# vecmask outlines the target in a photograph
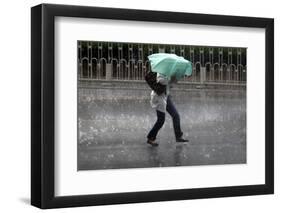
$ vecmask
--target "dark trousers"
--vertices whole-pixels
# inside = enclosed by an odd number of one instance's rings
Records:
[[[180,138],[183,134],[182,130],[181,132],[180,121],[180,117],[178,112],[169,96],[167,98],[167,104],[166,108],[167,112],[171,115],[173,122],[174,131],[175,135],[176,138]],[[157,116],[157,120],[153,127],[147,136],[148,139],[155,140],[159,130],[161,129],[165,121],[165,113],[160,111],[156,110]]]

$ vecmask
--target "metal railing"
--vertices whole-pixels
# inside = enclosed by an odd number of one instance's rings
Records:
[[[150,69],[150,65],[147,56],[151,54],[159,52],[174,53],[183,57],[192,62],[193,66],[193,73],[192,78],[186,78],[182,81],[189,82],[202,83],[211,82],[232,84],[235,83],[246,84],[246,48],[212,47],[200,47],[194,46],[172,45],[148,44],[132,44],[105,42],[78,41],[78,76],[79,80],[89,80],[93,79],[112,80],[144,80],[144,76]]]

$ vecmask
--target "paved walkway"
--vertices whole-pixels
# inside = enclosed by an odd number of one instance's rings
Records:
[[[149,94],[141,96],[138,93],[138,98],[134,99],[122,99],[113,97],[109,99],[101,100],[96,100],[96,93],[92,97],[88,92],[87,95],[80,94],[78,111],[79,127],[78,156],[78,170],[107,169],[134,168],[177,166],[208,165],[229,164],[237,164],[246,163],[246,90],[226,91],[204,90],[198,90],[196,91],[186,91],[173,93],[172,98],[181,116],[182,129],[185,133],[185,137],[189,139],[190,143],[180,144],[175,143],[172,121],[167,113],[165,125],[160,131],[157,139],[160,145],[157,147],[152,147],[146,144],[146,136],[156,119],[156,114],[151,108],[149,104]]]

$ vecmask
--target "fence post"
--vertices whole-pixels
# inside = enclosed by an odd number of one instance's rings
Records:
[[[206,80],[206,67],[201,67],[200,70],[200,83],[203,84]]]
[[[159,48],[159,53],[165,53],[165,49],[163,48]]]
[[[111,80],[112,78],[112,64],[110,63],[106,63],[106,80]]]

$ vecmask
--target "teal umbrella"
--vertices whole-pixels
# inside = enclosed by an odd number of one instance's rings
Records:
[[[178,80],[185,76],[185,75],[190,76],[192,73],[192,63],[189,61],[180,56],[175,55],[177,54],[160,53],[156,53],[148,56],[151,66],[153,72],[156,72],[165,75],[170,78],[173,76],[175,76],[177,80]]]

